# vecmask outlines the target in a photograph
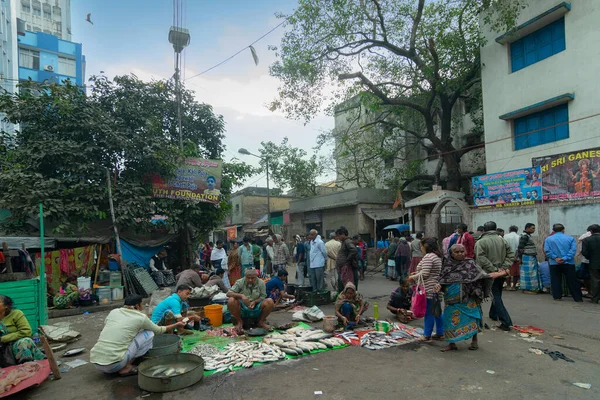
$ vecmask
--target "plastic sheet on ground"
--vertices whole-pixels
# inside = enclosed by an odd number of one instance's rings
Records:
[[[32,386],[39,385],[45,381],[50,374],[50,369],[48,360],[43,360],[31,362],[39,365],[40,369],[32,376],[27,378],[20,381],[14,386],[7,391],[0,393],[0,398],[4,398],[12,395]],[[0,370],[0,380],[4,378],[13,371],[23,367],[23,363],[22,365],[12,366],[4,368]]]
[[[325,315],[322,310],[321,310],[316,306],[311,307],[300,311],[298,311],[293,314],[292,319],[294,321],[315,322],[323,320]]]
[[[194,330],[194,334],[185,336],[182,339],[182,352],[189,352],[194,347],[199,344],[210,344],[222,351],[228,344],[242,341],[256,341],[261,342],[263,338],[261,337],[251,337],[241,336],[233,338],[234,337],[208,336],[207,331],[199,332]],[[320,353],[347,347],[347,345],[324,349],[317,349],[301,355],[294,356],[286,354],[286,359],[296,359],[311,354]],[[309,329],[314,329],[310,325],[300,322],[297,327]],[[215,374],[217,371],[204,371],[204,376],[209,376]],[[234,328],[232,324],[224,324],[219,328]],[[272,363],[264,363],[254,362],[253,367]],[[243,367],[234,367],[233,370],[246,369]],[[286,333],[275,330],[274,333]],[[229,370],[222,372],[225,373],[229,372]]]

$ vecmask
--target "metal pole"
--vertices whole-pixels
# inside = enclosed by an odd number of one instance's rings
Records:
[[[180,71],[180,53],[176,53],[176,67],[175,71],[176,91],[177,110],[178,118],[178,124],[179,144],[180,150],[183,150],[182,126],[181,103],[181,94]]]
[[[115,215],[113,202],[112,195],[112,191],[110,179],[110,173],[107,167],[106,170],[107,182],[108,188],[108,192],[109,202],[111,214],[114,230],[115,236],[116,238],[117,252],[121,259],[121,263],[123,262],[122,255],[121,245],[117,227]]]
[[[45,242],[44,229],[43,210],[43,206],[40,202],[39,208],[40,226],[40,246],[41,254],[40,275],[39,273],[40,281],[40,290],[38,307],[40,311],[39,314],[40,325],[46,325],[48,320],[46,296],[47,289],[46,288],[45,263]]]
[[[268,226],[269,230],[271,228],[270,211],[270,197],[269,176],[269,169],[268,158],[265,157],[266,167],[267,190],[267,212]]]

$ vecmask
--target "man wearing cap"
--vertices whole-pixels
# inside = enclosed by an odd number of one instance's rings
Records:
[[[142,311],[142,296],[136,295],[131,295],[124,300],[124,307],[112,310],[107,316],[104,327],[100,334],[98,341],[90,351],[90,361],[98,370],[107,374],[116,373],[120,376],[128,376],[137,374],[137,369],[133,365],[133,361],[147,353],[152,347],[153,338],[155,334],[163,334],[167,332],[171,332],[176,328],[184,328],[185,322],[178,322],[165,326],[159,326],[150,321]]]
[[[228,308],[236,322],[235,328],[238,333],[243,332],[243,318],[258,318],[258,326],[267,329],[271,328],[265,322],[267,317],[272,311],[274,304],[273,299],[267,298],[266,291],[266,286],[264,282],[258,278],[258,274],[256,270],[252,268],[246,270],[244,278],[237,281],[227,294],[228,298]]]
[[[274,242],[273,248],[274,252],[273,265],[273,273],[277,273],[281,269],[286,270],[286,266],[289,259],[289,250],[283,239],[282,235],[278,234],[273,234],[271,230],[270,232]]]

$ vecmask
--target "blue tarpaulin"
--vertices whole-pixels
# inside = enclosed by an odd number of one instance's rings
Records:
[[[144,267],[147,269],[149,268],[149,260],[157,253],[164,248],[164,246],[150,247],[140,247],[133,245],[129,243],[124,240],[121,240],[121,247],[123,255],[123,259],[129,263],[134,263]]]

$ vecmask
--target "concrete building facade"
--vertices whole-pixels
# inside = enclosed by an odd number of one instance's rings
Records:
[[[40,32],[34,32],[26,31],[25,36],[19,37],[19,80],[26,80],[30,79],[37,82],[54,82],[62,84],[67,80],[82,87],[85,79],[85,57],[82,53],[82,45],[80,44],[60,39],[56,36]]]
[[[312,229],[317,229],[325,238],[341,226],[346,227],[351,235],[360,234],[368,244],[373,237],[383,229],[383,225],[395,222],[405,214],[403,210],[392,210],[392,205],[395,200],[395,192],[391,190],[359,188],[355,188],[325,195],[300,199],[290,202],[289,212],[289,225],[287,229],[291,235],[304,235]]]
[[[600,3],[595,1],[573,0],[566,2],[555,0],[528,1],[528,7],[522,11],[516,28],[508,33],[485,31],[487,43],[481,50],[486,162],[487,173],[530,167],[532,158],[596,147],[599,143],[597,126],[600,119],[589,117],[598,113],[597,101],[600,85],[597,75],[600,56],[600,31],[597,27],[600,19]]]
[[[25,30],[33,32],[41,32],[58,37],[67,41],[71,41],[71,11],[70,0],[15,0],[16,8],[18,18],[26,22]]]
[[[333,134],[335,143],[334,156],[336,172],[336,182],[338,186],[347,189],[359,187],[368,187],[384,189],[397,187],[397,170],[411,169],[413,174],[421,174],[434,175],[439,161],[434,151],[428,150],[433,145],[427,140],[422,141],[411,135],[395,127],[391,132],[389,127],[381,125],[373,125],[375,121],[388,118],[384,112],[373,112],[361,103],[362,96],[358,95],[338,105],[335,109],[335,126]],[[465,103],[459,100],[453,111],[455,115],[453,129],[453,143],[457,148],[478,143],[483,134],[477,131]],[[461,170],[465,175],[483,173],[485,169],[485,150],[481,148],[465,153],[461,159]],[[416,190],[430,190],[430,182],[425,185],[410,185]],[[447,179],[447,170],[443,165],[440,175],[441,180]]]
[[[0,0],[0,88],[9,92],[14,93],[18,82],[18,63],[17,40],[17,18],[15,10],[16,0]],[[11,133],[15,130],[13,125],[3,121],[4,114],[0,112],[0,131]]]

